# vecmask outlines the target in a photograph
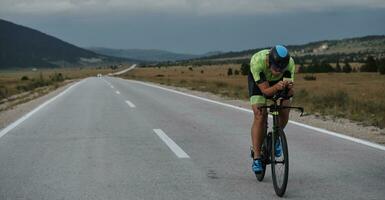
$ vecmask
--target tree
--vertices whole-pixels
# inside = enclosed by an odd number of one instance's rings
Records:
[[[241,69],[241,74],[244,75],[248,75],[248,74],[250,70],[250,65],[247,63],[242,63],[241,67],[240,71]]]
[[[376,61],[373,56],[368,56],[368,57],[365,64],[361,67],[361,72],[377,72],[378,70],[377,64]]]
[[[328,62],[324,61],[320,63],[319,63],[317,59],[313,59],[311,64],[304,70],[304,72],[311,73],[321,73],[334,72],[334,69]]]
[[[328,62],[324,61],[321,63],[320,70],[322,72],[332,72],[336,71],[334,69]]]
[[[385,58],[381,59],[378,61],[378,69],[379,73],[383,75],[384,73],[385,75]]]
[[[339,63],[339,60],[337,60],[336,65],[335,72],[341,72],[342,71],[341,67]]]
[[[345,61],[342,71],[346,73],[348,73],[352,72],[352,68],[348,62],[346,61]]]
[[[232,68],[228,68],[227,75],[229,76],[233,74]]]

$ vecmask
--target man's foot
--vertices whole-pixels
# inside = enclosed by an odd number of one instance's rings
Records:
[[[254,161],[253,159],[252,168],[253,172],[257,174],[262,172],[263,170],[262,160],[260,159],[255,159]]]
[[[280,157],[282,154],[282,146],[280,140],[281,139],[277,139],[275,143],[275,157]]]

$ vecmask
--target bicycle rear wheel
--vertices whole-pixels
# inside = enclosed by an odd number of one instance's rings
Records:
[[[287,142],[285,134],[282,130],[280,133],[274,133],[272,139],[271,162],[272,176],[274,188],[275,191],[278,196],[282,197],[284,194],[287,186],[289,169],[289,159]],[[275,154],[275,143],[279,140],[281,144],[282,148],[282,152],[280,156],[281,157],[276,157]]]

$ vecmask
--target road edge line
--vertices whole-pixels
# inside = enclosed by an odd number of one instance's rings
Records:
[[[41,109],[57,99],[61,96],[68,92],[71,89],[78,85],[86,79],[83,79],[83,80],[76,83],[70,86],[66,89],[57,95],[53,97],[41,104],[37,107],[32,110],[23,116],[7,126],[3,129],[0,132],[0,138],[2,137],[10,131],[29,118],[35,113],[39,111]]]
[[[347,140],[367,146],[380,150],[385,151],[385,146],[376,143],[361,139],[335,132],[320,128],[294,121],[290,120],[289,119],[289,123],[305,128],[313,130],[319,132],[323,133],[343,139]],[[202,100],[208,102],[228,107],[250,113],[254,112],[250,109],[248,109],[236,106],[230,104],[224,103],[209,99],[189,94],[171,89],[162,87],[154,84],[135,80],[130,80],[124,79],[124,80],[133,82],[151,87],[152,87],[164,90],[182,95]]]

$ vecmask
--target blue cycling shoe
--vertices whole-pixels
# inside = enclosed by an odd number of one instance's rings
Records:
[[[263,167],[261,159],[255,159],[254,161],[253,159],[252,168],[253,172],[257,174],[262,172],[263,171]]]
[[[280,157],[282,154],[282,146],[280,140],[281,139],[277,139],[275,143],[275,157]]]

